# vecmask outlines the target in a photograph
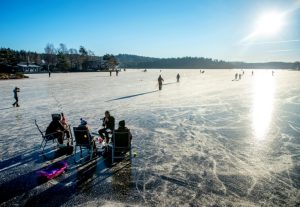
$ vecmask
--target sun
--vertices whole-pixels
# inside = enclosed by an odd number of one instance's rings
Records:
[[[242,42],[252,41],[260,38],[267,38],[278,35],[279,34],[285,24],[285,13],[274,10],[272,11],[266,12],[257,18],[257,20],[254,25],[254,27],[252,31],[248,36],[244,37],[241,41]]]
[[[256,25],[254,33],[257,35],[269,36],[278,34],[281,30],[283,25],[284,25],[284,14],[277,11],[271,11],[261,15],[258,19],[256,23]]]

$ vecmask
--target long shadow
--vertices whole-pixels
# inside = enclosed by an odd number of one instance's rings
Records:
[[[68,155],[68,152],[62,149],[58,149],[55,147],[50,147],[44,150],[46,151],[42,155],[39,149],[40,148],[35,148],[26,152],[25,150],[22,154],[22,152],[17,155],[6,160],[0,162],[0,172],[3,172],[9,170],[13,168],[19,167],[28,163],[32,162],[37,163],[41,163],[47,161],[56,159],[64,155]]]
[[[114,171],[110,172],[110,168],[107,168],[107,165],[105,164],[105,160],[101,159],[100,164],[97,159],[94,163],[79,167],[82,169],[77,169],[76,172],[47,190],[43,191],[43,192],[32,197],[26,202],[25,206],[29,206],[31,207],[36,206],[40,206],[42,202],[43,206],[59,206],[64,204],[70,200],[73,197],[86,191],[90,189],[96,185],[101,184],[99,187],[99,190],[107,191],[102,182],[104,181],[124,168],[128,166],[128,165]],[[99,179],[95,184],[91,184],[97,179]]]
[[[96,161],[92,161],[92,163],[88,163],[84,166],[80,165],[81,166],[77,167],[76,172],[72,174],[68,177],[66,179],[62,180],[52,187],[35,196],[31,197],[26,203],[25,206],[29,206],[31,207],[36,206],[40,206],[42,202],[44,206],[59,206],[68,201],[71,197],[76,195],[80,190],[82,186],[86,185],[92,181],[91,176],[93,176],[96,171],[97,161],[96,159]],[[66,184],[71,183],[70,186]]]
[[[27,193],[34,188],[46,182],[46,180],[42,180],[38,179],[37,172],[44,168],[40,168],[36,170],[35,170],[17,177],[7,182],[5,182],[0,185],[0,205],[4,202],[5,202],[17,196],[19,196]]]
[[[115,99],[108,100],[105,102],[109,102],[119,100],[126,99],[134,97],[148,94],[153,93],[159,91],[157,90],[153,90],[155,91],[146,92],[132,95],[120,97]]]
[[[15,197],[26,193],[32,189],[43,183],[43,181],[37,180],[37,173],[41,168],[21,175],[15,178],[5,182],[5,180],[0,186],[0,204],[9,200]],[[57,149],[53,150],[53,148],[49,148],[44,151],[49,154],[50,158],[45,156],[41,155],[40,151],[35,149],[29,151],[23,155],[21,154],[7,160],[0,162],[0,173],[7,170],[11,170],[12,168],[16,168],[31,162],[38,163],[42,163],[46,161],[53,160],[56,162],[55,159],[62,157],[64,155],[68,155],[68,151],[63,150],[61,149]],[[21,173],[22,169],[20,170],[17,169],[12,172],[17,173]],[[1,176],[1,179],[6,179],[6,176]],[[68,158],[62,158],[67,160]]]
[[[0,108],[0,110],[4,110],[9,109],[14,107],[8,107],[6,108]]]
[[[172,82],[168,83],[164,83],[163,85],[165,85],[176,84],[178,82]]]
[[[0,185],[0,204],[9,200],[24,193],[25,193],[39,185],[39,183],[36,178],[36,171],[33,171],[26,174],[20,176],[14,179],[4,183]]]
[[[40,156],[40,151],[38,147],[36,147],[30,150],[21,152],[16,155],[15,156],[0,162],[0,172],[2,172],[10,169],[16,167],[18,167],[25,164],[30,162],[39,160]],[[45,151],[46,154],[50,153],[55,148],[49,148],[45,149]]]

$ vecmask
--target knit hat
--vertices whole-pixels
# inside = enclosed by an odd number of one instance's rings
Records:
[[[125,127],[125,120],[123,120],[119,122],[119,127]]]
[[[83,120],[85,119],[80,118],[80,124],[83,125],[87,125],[87,121]]]

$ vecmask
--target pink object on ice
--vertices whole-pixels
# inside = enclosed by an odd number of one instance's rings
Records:
[[[66,161],[62,161],[53,164],[39,171],[38,172],[38,176],[46,178],[50,180],[51,179],[61,174],[65,171],[68,166]]]

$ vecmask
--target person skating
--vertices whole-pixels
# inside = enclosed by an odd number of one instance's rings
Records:
[[[179,72],[176,77],[177,78],[177,82],[179,82],[180,77]]]
[[[18,92],[20,92],[20,88],[16,87],[15,88],[13,91],[15,100],[16,101],[12,104],[15,108],[15,106],[18,107],[19,107],[18,100]]]
[[[235,80],[239,79],[238,78],[238,73],[236,73],[235,76]]]
[[[158,80],[159,90],[162,90],[162,82],[165,80],[160,76],[162,75],[159,75]]]
[[[109,130],[113,131],[115,127],[115,121],[114,117],[110,115],[109,111],[106,111],[105,113],[105,117],[101,120],[103,120],[103,124],[101,125],[105,128],[103,128],[98,131],[99,135],[103,140],[104,138],[103,134],[104,134],[106,139],[106,143],[109,143],[109,138],[107,129],[108,130]]]

